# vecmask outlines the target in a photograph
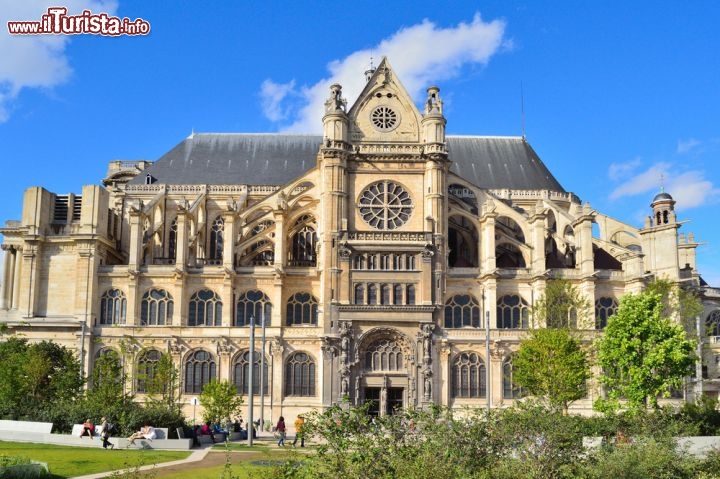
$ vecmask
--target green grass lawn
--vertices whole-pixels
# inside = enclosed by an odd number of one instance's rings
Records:
[[[93,448],[62,446],[42,444],[10,442],[0,441],[0,455],[15,456],[21,456],[34,460],[47,463],[51,473],[57,478],[69,478],[94,473],[160,463],[182,459],[189,456],[190,451],[125,450],[109,450]]]

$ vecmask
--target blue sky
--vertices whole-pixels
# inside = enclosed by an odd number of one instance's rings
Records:
[[[318,99],[326,96],[330,82],[339,81],[351,103],[359,91],[371,54],[376,62],[385,54],[419,105],[431,83],[440,86],[450,134],[510,136],[522,134],[523,114],[526,137],[563,186],[600,211],[639,227],[650,211],[649,204],[662,185],[676,199],[679,218],[690,221],[679,230],[706,244],[698,249],[698,268],[709,283],[720,287],[720,240],[717,210],[720,204],[720,2],[618,1],[591,2],[525,1],[304,2],[267,0],[262,2],[101,0],[0,0],[0,192],[0,221],[20,218],[23,189],[37,184],[59,194],[78,193],[83,184],[100,183],[111,160],[155,160],[192,132],[319,132],[321,125]],[[71,14],[86,9],[149,22],[152,30],[148,36],[10,36],[5,26],[8,20],[39,20],[49,6],[66,6]]]

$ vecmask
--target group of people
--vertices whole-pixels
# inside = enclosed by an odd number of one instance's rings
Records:
[[[299,440],[301,445],[300,447],[305,447],[304,434],[304,427],[305,421],[304,416],[298,415],[294,423],[296,434],[292,444],[294,448]],[[285,443],[287,427],[283,416],[280,416],[278,421],[274,429],[276,435],[278,439],[278,447],[284,447]]]
[[[139,439],[154,440],[157,436],[155,429],[146,422],[145,425],[138,431],[127,438],[128,442],[127,448],[131,445],[135,445],[135,441]],[[100,432],[100,437],[102,441],[102,445],[104,449],[108,448],[113,449],[115,445],[109,441],[113,431],[106,417],[102,416],[99,428]],[[80,438],[86,437],[94,438],[95,430],[95,426],[91,419],[89,418],[83,423]]]
[[[112,432],[106,417],[103,416],[101,419],[100,430],[100,437],[102,441],[102,445],[106,450],[108,447],[113,450],[114,446],[109,440]],[[95,425],[89,417],[83,424],[82,431],[79,438],[88,437],[93,438],[95,433]]]

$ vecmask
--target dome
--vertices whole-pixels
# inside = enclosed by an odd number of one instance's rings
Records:
[[[663,191],[658,194],[654,197],[653,202],[654,203],[665,200],[668,200],[672,201],[673,199],[671,195]]]

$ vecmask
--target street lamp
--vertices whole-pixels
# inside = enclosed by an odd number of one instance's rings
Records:
[[[266,305],[264,302],[262,305],[262,331],[261,342],[260,375],[260,430],[264,430],[264,397],[265,393],[264,388],[265,374],[264,370],[265,366],[266,332],[266,313],[265,309]]]
[[[254,316],[250,315],[250,320],[249,356],[248,381],[248,427],[248,446],[253,446],[254,427],[253,406],[254,396],[253,377],[254,355],[254,331],[255,327]]]

